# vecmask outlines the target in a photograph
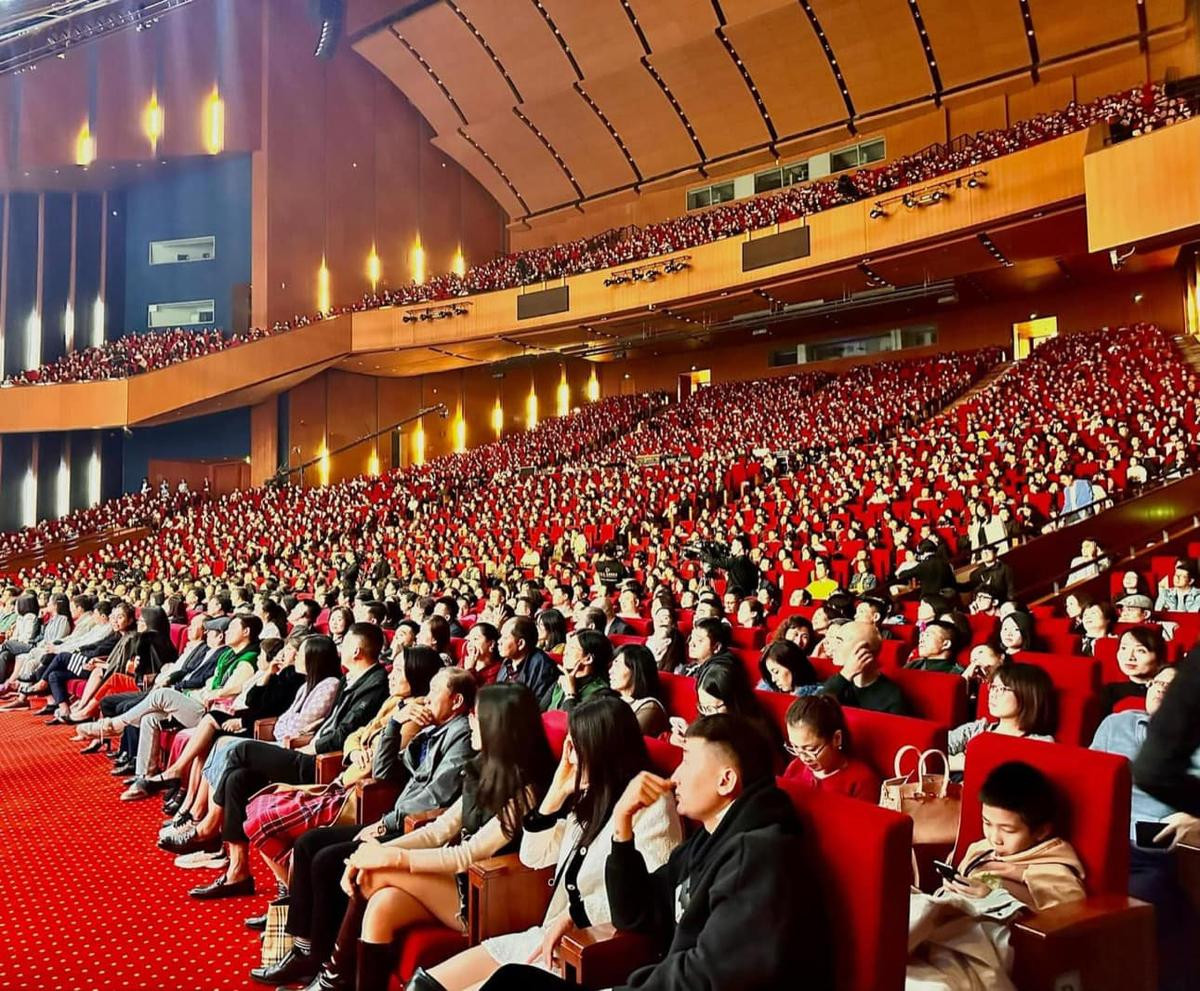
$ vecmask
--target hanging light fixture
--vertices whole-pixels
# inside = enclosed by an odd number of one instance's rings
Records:
[[[556,397],[556,415],[560,417],[566,416],[569,412],[570,408],[570,390],[566,374],[565,367],[562,367],[560,382],[557,388]]]
[[[77,136],[75,146],[75,164],[84,167],[88,166],[95,160],[97,152],[95,137],[91,134],[90,122],[85,120]]]
[[[503,407],[498,393],[493,408],[491,418],[491,424],[496,438],[499,439],[503,431],[504,419]]]

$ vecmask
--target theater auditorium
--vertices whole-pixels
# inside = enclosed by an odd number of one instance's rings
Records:
[[[602,991],[1200,991],[1200,2],[1183,0],[0,0],[0,988],[15,991]]]

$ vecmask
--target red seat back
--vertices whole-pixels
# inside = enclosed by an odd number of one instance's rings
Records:
[[[755,687],[762,678],[759,663],[760,651],[756,649],[747,647],[734,647],[729,651],[745,670],[750,686]]]
[[[1013,658],[1016,662],[1034,665],[1045,671],[1056,688],[1091,693],[1099,689],[1101,682],[1101,663],[1098,659],[1030,651],[1019,651]]]
[[[696,679],[683,675],[678,675],[666,672],[660,672],[659,677],[662,701],[669,715],[681,717],[690,723],[697,717]]]
[[[170,628],[170,637],[172,644],[176,647],[177,652],[182,653],[186,645],[188,625],[184,624],[171,623]]]
[[[608,637],[614,648],[629,644],[638,645],[644,645],[647,638],[644,636],[620,634],[610,634]]]
[[[1085,886],[1089,894],[1125,895],[1128,890],[1129,864],[1129,826],[1132,783],[1129,762],[1123,757],[1060,744],[982,733],[967,746],[961,819],[955,855],[961,857],[969,845],[982,837],[981,811],[977,793],[992,768],[1009,761],[1022,761],[1039,769],[1055,786],[1063,806],[1057,833],[1072,844],[1085,868]]]
[[[731,642],[734,647],[755,649],[760,651],[765,643],[766,631],[765,627],[746,628],[734,625],[731,629]]]
[[[1094,689],[1074,687],[1056,687],[1054,702],[1056,716],[1054,737],[1057,742],[1068,745],[1086,747],[1090,742],[1101,719],[1099,698]],[[989,714],[988,704],[989,686],[985,684],[980,689],[975,718],[986,718]]]
[[[904,986],[907,949],[912,823],[909,817],[835,794],[822,792],[780,779],[779,786],[791,797],[810,841],[822,906],[832,934],[834,986],[838,991],[900,991]]]
[[[901,639],[888,639],[881,640],[881,647],[878,659],[881,668],[888,671],[901,667],[905,662],[912,649],[911,645]]]
[[[899,669],[888,672],[888,677],[895,681],[908,703],[913,715],[947,728],[955,727],[966,721],[967,705],[966,680],[958,675],[918,670]]]

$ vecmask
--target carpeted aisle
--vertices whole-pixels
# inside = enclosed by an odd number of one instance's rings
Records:
[[[136,803],[119,803],[120,782],[109,775],[110,762],[102,755],[80,756],[69,727],[46,727],[26,712],[0,713],[0,989],[54,989],[58,991],[235,991],[255,987],[247,972],[258,963],[259,936],[243,927],[244,917],[260,912],[274,886],[264,865],[255,867],[260,896],[202,903],[187,897],[186,890],[216,877],[212,870],[180,870],[154,844],[163,818],[158,797]]]

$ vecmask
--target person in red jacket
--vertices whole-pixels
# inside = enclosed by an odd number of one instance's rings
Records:
[[[878,803],[881,786],[881,778],[868,764],[848,754],[849,735],[840,703],[831,695],[815,695],[798,698],[789,708],[787,714],[787,750],[795,758],[784,773],[785,778],[806,784],[815,789],[834,792],[873,803]]]

